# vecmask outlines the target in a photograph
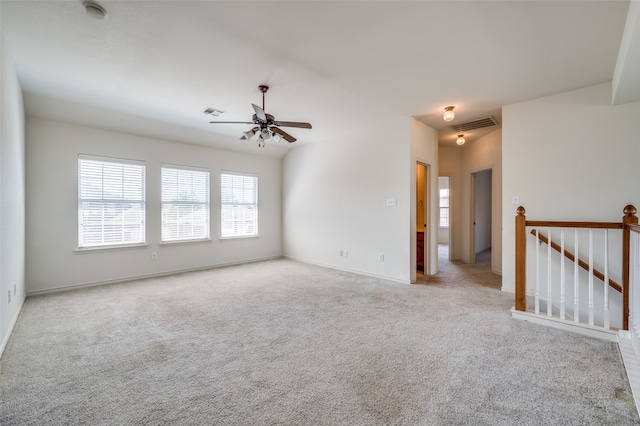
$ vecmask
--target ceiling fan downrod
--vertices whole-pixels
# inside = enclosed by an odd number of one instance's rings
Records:
[[[262,106],[263,112],[265,109],[265,93],[269,90],[269,86],[263,85],[261,85],[257,87],[259,88],[259,89],[262,94]]]

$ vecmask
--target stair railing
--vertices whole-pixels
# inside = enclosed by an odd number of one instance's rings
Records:
[[[624,208],[624,215],[621,222],[534,221],[527,220],[524,207],[520,206],[517,210],[515,236],[516,244],[515,309],[517,311],[527,312],[527,228],[531,229],[537,244],[547,244],[547,266],[546,289],[541,287],[540,266],[540,249],[536,246],[535,257],[535,284],[532,291],[534,301],[533,314],[553,318],[560,321],[587,324],[591,327],[600,327],[605,330],[610,330],[609,286],[622,293],[621,312],[621,325],[624,330],[628,330],[629,325],[630,287],[631,233],[636,234],[635,239],[637,247],[636,254],[638,288],[637,293],[637,308],[635,312],[640,313],[640,226],[638,226],[637,209],[633,206],[629,205]],[[621,285],[609,278],[609,230],[622,230]],[[603,252],[603,272],[595,268],[593,230],[604,230],[604,247],[599,247]],[[595,324],[594,299],[595,288],[594,277],[602,282],[602,323]],[[588,229],[589,250],[588,262],[579,258],[579,229]],[[585,286],[588,294],[587,305],[588,322],[580,322],[580,306],[584,304],[579,295]],[[562,254],[555,262],[559,263],[560,275],[560,283],[552,273],[552,249]],[[572,254],[566,247],[565,229],[574,229],[574,237],[572,242],[576,255]],[[573,264],[573,286],[567,285],[565,258]],[[589,271],[587,283],[583,283],[579,276],[579,267]],[[540,312],[540,302],[546,303],[546,315]],[[552,230],[556,230],[556,242],[552,241]],[[572,293],[573,303],[567,299],[567,292]],[[556,318],[554,314],[554,304],[559,314]],[[546,298],[541,298],[541,293],[546,290]],[[546,236],[542,234],[541,228],[547,232]],[[637,327],[640,331],[640,317]],[[560,245],[557,240],[558,228]]]
[[[629,325],[630,337],[632,341],[633,348],[640,362],[640,225],[636,222],[627,224],[625,227],[627,234],[622,237],[629,242],[629,246],[627,255],[628,261],[627,265],[628,271],[626,278],[628,279],[629,301]]]

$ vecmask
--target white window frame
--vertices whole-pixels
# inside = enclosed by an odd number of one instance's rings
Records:
[[[248,173],[223,170],[220,175],[221,207],[221,239],[253,237],[258,237],[258,200],[259,184],[257,175]]]
[[[210,171],[204,168],[167,164],[162,164],[161,171],[161,242],[183,242],[208,240],[210,236]],[[173,224],[175,227],[175,231],[171,229]]]
[[[77,242],[79,250],[146,245],[146,234],[145,230],[146,220],[146,165],[144,161],[79,154],[78,159],[78,228]]]
[[[439,206],[438,215],[438,228],[449,228],[450,224],[450,188],[439,188],[438,193],[439,196],[438,201]],[[447,211],[447,215],[446,219],[447,221],[446,225],[442,225],[442,213],[443,209]],[[441,204],[442,197],[447,199],[447,206],[442,206]],[[441,195],[441,191],[447,191],[447,195],[444,197]]]

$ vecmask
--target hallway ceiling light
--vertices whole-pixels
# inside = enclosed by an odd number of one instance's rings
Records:
[[[447,106],[443,115],[444,122],[445,121],[449,122],[453,120],[455,116],[455,114],[453,110],[456,107],[452,106]]]
[[[462,145],[464,145],[465,141],[464,136],[463,134],[459,134],[457,140],[456,138],[456,143],[461,146]]]

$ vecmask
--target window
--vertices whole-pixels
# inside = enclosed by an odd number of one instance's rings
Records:
[[[209,239],[209,170],[185,167],[181,166],[163,165],[161,174],[162,190],[161,210],[162,218],[161,241],[178,241],[202,239]]]
[[[445,189],[439,189],[439,227],[445,228],[449,227],[449,188]]]
[[[85,248],[120,245],[141,244],[145,242],[145,163],[139,161],[80,155],[78,159],[79,178],[78,187],[78,248]]]
[[[257,177],[253,175],[231,172],[223,172],[221,175],[221,237],[235,237],[258,236],[258,205],[257,207],[258,186]]]

